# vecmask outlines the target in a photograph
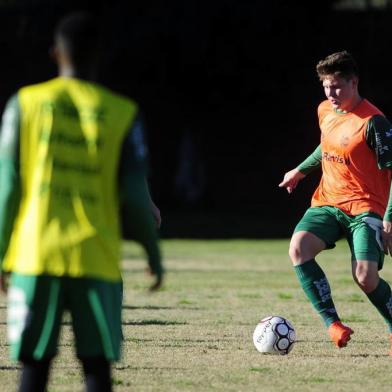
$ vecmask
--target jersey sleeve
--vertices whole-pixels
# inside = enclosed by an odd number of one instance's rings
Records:
[[[124,140],[120,160],[120,169],[119,173],[120,177],[127,173],[136,171],[141,173],[146,174],[148,169],[148,150],[146,142],[145,131],[143,120],[140,114],[139,114],[130,128]]]
[[[369,147],[375,151],[377,158],[377,162],[379,169],[392,168],[392,125],[388,119],[381,115],[375,115],[369,120],[367,128],[366,136],[366,140]]]
[[[321,149],[321,145],[319,145],[314,151],[314,152],[307,157],[297,168],[300,172],[306,175],[321,167],[322,155]]]
[[[20,201],[20,186],[19,163],[20,118],[20,111],[17,96],[15,95],[8,101],[3,114],[0,132],[0,266],[7,251]]]

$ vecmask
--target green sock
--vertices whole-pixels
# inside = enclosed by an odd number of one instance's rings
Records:
[[[392,333],[392,298],[391,287],[387,282],[380,278],[379,283],[375,290],[367,294],[368,297],[372,304],[374,305],[385,320],[388,326],[390,332]]]
[[[312,259],[300,265],[295,266],[294,268],[301,285],[305,293],[318,313],[319,313],[327,327],[328,327],[334,322],[339,320],[339,318],[334,304],[332,300],[330,287],[327,279],[323,271],[314,259]]]

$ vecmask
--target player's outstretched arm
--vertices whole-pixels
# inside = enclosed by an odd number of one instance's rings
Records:
[[[287,192],[291,194],[298,184],[298,182],[304,178],[308,174],[321,167],[322,155],[320,144],[314,151],[314,152],[307,157],[298,167],[286,173],[283,180],[279,185],[279,187],[286,188]]]

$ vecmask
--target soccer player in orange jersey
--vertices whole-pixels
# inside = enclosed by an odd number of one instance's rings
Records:
[[[392,207],[391,184],[392,152],[392,125],[376,107],[360,96],[358,89],[358,72],[356,62],[346,50],[328,56],[317,64],[317,73],[322,83],[327,100],[323,101],[318,108],[319,125],[321,130],[321,143],[312,154],[296,168],[286,173],[279,186],[287,189],[288,193],[293,192],[299,181],[312,171],[321,167],[322,177],[319,185],[313,195],[311,205],[295,228],[290,245],[289,253],[302,288],[328,328],[329,335],[338,347],[345,347],[353,330],[341,322],[332,299],[330,287],[327,278],[315,258],[323,250],[333,248],[338,239],[345,235],[351,250],[352,272],[355,281],[386,321],[392,343],[392,298],[390,285],[380,277],[378,271],[382,268],[385,254],[392,254]]]

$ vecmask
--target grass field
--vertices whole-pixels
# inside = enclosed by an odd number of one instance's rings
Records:
[[[345,243],[339,243],[336,249],[324,253],[319,260],[330,280],[336,305],[342,318],[356,331],[347,349],[338,350],[330,343],[323,325],[300,289],[287,256],[288,241],[189,241],[165,240],[162,244],[168,276],[164,287],[159,293],[149,294],[146,290],[150,281],[144,272],[145,264],[141,250],[136,244],[128,243],[124,245],[124,269],[125,291],[123,326],[125,338],[122,362],[115,364],[114,375],[115,391],[326,391],[390,391],[392,359],[388,355],[388,336],[384,322],[353,282]],[[286,356],[263,355],[256,351],[252,342],[253,330],[259,319],[270,314],[282,315],[291,320],[296,329],[298,339],[292,352]],[[66,319],[60,343],[60,354],[55,361],[48,391],[83,391],[83,386],[79,366],[73,357],[72,338]],[[5,320],[5,300],[2,296],[0,304],[0,391],[16,391],[18,367],[8,361],[7,354]],[[382,276],[392,282],[392,260],[386,260]]]

